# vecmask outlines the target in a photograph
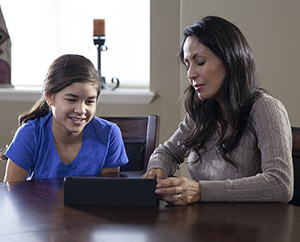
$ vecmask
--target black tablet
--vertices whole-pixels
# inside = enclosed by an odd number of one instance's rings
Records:
[[[115,206],[147,206],[154,207],[158,206],[158,199],[155,193],[156,185],[157,183],[155,179],[126,178],[92,177],[65,177],[63,187],[63,197],[64,205],[92,205]]]

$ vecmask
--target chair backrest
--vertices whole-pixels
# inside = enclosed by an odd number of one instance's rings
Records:
[[[126,151],[129,161],[126,165],[120,168],[121,171],[137,171],[141,170],[145,171],[147,167],[150,156],[154,150],[158,145],[159,132],[160,124],[160,117],[156,115],[148,115],[148,117],[100,117],[117,124],[121,130],[124,143]]]
[[[293,143],[292,155],[293,159],[294,173],[294,194],[293,199],[289,202],[294,205],[300,206],[300,128],[298,127],[292,127]]]

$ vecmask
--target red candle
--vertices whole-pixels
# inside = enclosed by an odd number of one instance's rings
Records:
[[[93,20],[94,26],[94,36],[105,36],[105,19],[95,19]]]

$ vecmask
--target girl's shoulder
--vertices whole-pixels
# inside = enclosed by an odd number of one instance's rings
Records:
[[[44,143],[45,140],[49,141],[49,137],[52,135],[51,128],[51,115],[47,116],[28,121],[26,123],[19,127],[14,136],[12,142],[10,146],[18,147],[17,150],[21,147],[26,147],[27,151],[32,150],[36,147],[40,147],[40,145]]]
[[[100,134],[104,134],[115,133],[119,133],[120,131],[119,127],[114,123],[99,117],[94,116],[94,117],[91,121],[86,127],[86,131],[93,131],[95,135]]]
[[[95,126],[101,127],[103,128],[108,127],[112,127],[117,126],[116,124],[109,121],[103,118],[102,118],[95,116],[94,116],[93,120],[91,122],[92,125]]]
[[[30,120],[21,126],[19,127],[18,131],[27,132],[36,132],[39,130],[43,130],[47,129],[49,122],[51,122],[52,114],[53,113],[50,113],[44,117],[33,119],[35,120]]]

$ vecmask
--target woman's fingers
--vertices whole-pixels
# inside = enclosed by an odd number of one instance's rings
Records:
[[[157,188],[161,187],[164,188],[180,186],[182,182],[181,183],[181,178],[169,177],[171,178],[163,179],[157,184]]]
[[[148,171],[141,177],[144,179],[156,179],[158,183],[163,179],[167,178],[167,176],[166,172],[165,172],[161,169],[152,169]]]
[[[180,205],[182,205],[197,202],[200,200],[200,183],[196,181],[183,177],[179,177],[181,178],[169,178],[162,180],[157,185],[157,189],[154,191],[160,196],[161,200],[163,200],[171,204]]]

